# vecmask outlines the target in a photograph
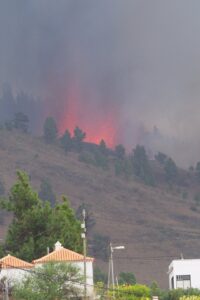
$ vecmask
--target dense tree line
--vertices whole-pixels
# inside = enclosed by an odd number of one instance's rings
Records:
[[[60,240],[64,247],[71,249],[78,252],[82,251],[81,231],[80,222],[76,219],[75,214],[70,207],[66,198],[64,196],[62,203],[57,204],[52,207],[49,201],[41,201],[37,192],[33,190],[30,184],[29,177],[24,172],[17,172],[17,181],[11,189],[8,198],[1,201],[1,207],[4,209],[12,212],[13,216],[12,222],[9,226],[4,245],[3,246],[2,251],[8,251],[14,255],[25,260],[30,261],[45,254],[47,247],[53,248],[55,241]]]
[[[2,93],[0,97],[0,124],[5,124],[6,128],[10,128],[15,124],[11,124],[14,122],[14,116],[19,113],[21,113],[27,117],[29,121],[29,126],[31,131],[38,134],[42,127],[42,122],[45,110],[45,102],[39,99],[34,97],[23,91],[20,91],[14,94],[9,84],[4,84],[2,89]]]
[[[108,170],[111,165],[110,161],[114,162],[114,168],[116,176],[122,177],[126,179],[137,178],[148,185],[154,186],[156,183],[156,178],[152,167],[144,146],[140,145],[136,145],[132,152],[126,155],[126,149],[122,144],[116,145],[114,150],[109,149],[103,139],[100,141],[99,145],[88,143],[85,142],[86,134],[82,129],[77,126],[74,129],[73,134],[70,133],[68,129],[59,137],[56,121],[53,117],[47,117],[43,125],[43,135],[44,141],[48,144],[53,144],[58,145],[63,149],[66,154],[71,151],[79,153],[79,160],[84,163],[93,165],[101,168],[104,170]],[[172,158],[161,152],[159,152],[155,155],[155,159],[162,165],[166,182],[170,184],[178,183],[178,169]],[[4,126],[10,130],[14,128],[24,133],[29,132],[29,120],[28,116],[21,112],[17,112],[12,120],[5,122]],[[200,178],[200,163],[198,162],[195,170],[198,178]]]

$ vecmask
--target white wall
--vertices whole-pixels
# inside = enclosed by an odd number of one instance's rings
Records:
[[[87,292],[87,296],[89,297],[93,297],[94,293],[93,280],[93,262],[91,261],[87,261],[86,264],[86,274]],[[83,276],[84,274],[84,262],[69,262],[73,265],[77,267],[80,271],[80,275]],[[84,284],[82,283],[81,285],[76,285],[83,291],[84,289]],[[43,264],[36,264],[35,266],[36,268],[42,265]]]
[[[6,269],[2,269],[0,273],[0,280],[4,277],[6,277],[9,283],[9,286],[11,283],[11,285],[15,282],[20,282],[26,275],[27,277],[29,273],[30,275],[31,270],[34,271],[34,267],[33,269],[22,270],[15,268],[10,268]],[[93,282],[93,262],[89,261],[87,261],[86,264],[86,274],[87,280],[86,278],[87,288],[87,295],[88,297],[92,297],[94,293]],[[83,277],[84,273],[84,262],[73,262],[71,263],[80,269],[80,273]],[[81,284],[80,287],[81,290],[83,290],[85,285]],[[37,264],[35,267],[37,268],[37,266],[41,266],[41,264]]]
[[[89,296],[93,295],[93,290],[94,292],[93,285],[93,264],[90,260],[89,263],[87,260],[86,265],[86,275],[87,291],[87,295]],[[84,275],[84,262],[76,262],[76,266],[80,269],[81,275]]]
[[[0,273],[0,280],[5,277],[6,279],[7,277],[8,284],[12,286],[14,282],[19,282],[24,278],[30,274],[31,270],[32,269],[23,270],[15,268],[4,268],[6,269],[2,269]]]
[[[191,277],[191,287],[200,289],[200,259],[182,259],[180,260],[173,260],[169,267],[169,288],[172,289],[171,280],[173,276],[174,278],[174,287],[176,290],[177,286],[176,275],[190,275]]]

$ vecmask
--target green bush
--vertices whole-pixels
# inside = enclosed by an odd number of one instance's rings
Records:
[[[131,285],[119,286],[119,288],[115,293],[115,297],[116,299],[131,300],[150,300],[151,294],[150,288],[144,285],[136,284],[135,285]],[[112,295],[112,291],[110,291],[109,294]]]

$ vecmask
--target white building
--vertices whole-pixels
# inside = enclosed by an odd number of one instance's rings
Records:
[[[8,255],[0,259],[1,272],[0,273],[0,281],[6,284],[7,285],[12,286],[14,282],[20,282],[26,275],[30,273],[31,269],[35,266],[32,264],[17,258],[11,255]]]
[[[0,259],[0,265],[1,269],[0,274],[0,285],[7,289],[17,282],[21,282],[25,277],[32,272],[34,272],[34,268],[35,268],[49,262],[62,262],[69,263],[77,267],[80,271],[80,275],[84,275],[84,261],[86,264],[86,292],[88,298],[93,298],[94,294],[93,279],[93,263],[94,259],[90,257],[86,257],[85,260],[83,255],[70,250],[64,248],[58,241],[55,245],[55,250],[52,252],[40,258],[35,260],[31,263],[26,262],[11,255],[8,255]],[[84,285],[85,284],[81,283],[76,285],[80,290],[82,295],[84,289]]]
[[[173,260],[169,266],[168,275],[169,273],[169,288],[171,289],[184,288],[182,289],[192,288],[196,288],[200,289],[200,259],[181,259],[179,260]]]
[[[63,262],[70,263],[76,266],[77,266],[80,271],[80,274],[83,275],[84,273],[84,257],[83,255],[70,250],[63,247],[59,241],[55,245],[55,250],[52,252],[40,258],[33,261],[33,264],[37,267],[49,262]],[[86,278],[87,296],[89,297],[93,297],[94,293],[93,282],[93,263],[94,259],[90,257],[86,257]],[[83,284],[81,284],[81,288],[83,291]]]

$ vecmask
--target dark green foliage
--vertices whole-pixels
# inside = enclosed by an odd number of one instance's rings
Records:
[[[94,283],[101,282],[103,282],[105,285],[107,282],[107,274],[102,271],[99,267],[95,267],[94,270]]]
[[[164,168],[165,172],[165,176],[166,180],[168,183],[172,183],[176,181],[178,173],[178,170],[176,165],[174,161],[170,158],[168,158],[165,163]]]
[[[104,155],[108,154],[107,153],[107,149],[105,141],[103,139],[100,141],[99,148],[100,152]]]
[[[94,152],[84,151],[83,149],[79,155],[79,161],[83,162],[87,164],[91,164],[95,166],[100,167],[105,170],[109,169],[108,168],[108,160],[107,156],[102,153],[99,149],[96,149],[92,151]]]
[[[120,272],[119,275],[119,284],[121,285],[125,284],[128,285],[132,285],[136,284],[136,279],[134,273],[130,272]]]
[[[109,252],[110,238],[108,236],[104,236],[100,234],[96,234],[93,236],[92,245],[93,243],[92,252],[94,253],[92,253],[94,257],[99,258],[105,261],[107,261],[109,257]]]
[[[115,163],[115,174],[116,176],[120,176],[124,173],[123,162],[122,162],[118,160],[116,160]]]
[[[130,157],[129,157],[125,159],[124,160],[124,174],[126,179],[129,179],[133,174],[132,162]]]
[[[33,96],[29,95],[25,92],[21,90],[21,91],[13,93],[10,85],[8,84],[3,84],[2,88],[2,92],[0,98],[0,119],[3,123],[7,120],[12,120],[12,126],[7,129],[13,128],[14,124],[13,120],[14,116],[15,113],[22,112],[26,115],[27,115],[30,121],[29,124],[29,128],[30,126],[32,132],[37,133],[40,129],[41,131],[41,123],[43,119],[44,115],[44,113],[46,110],[45,105],[46,107],[46,102],[42,101],[38,98],[33,98]]]
[[[81,284],[83,281],[83,279],[78,268],[70,264],[62,263],[54,263],[50,262],[52,263],[47,263],[39,267],[33,272],[32,272],[23,280],[19,283],[15,284],[13,290],[14,299],[19,300],[53,300],[73,299],[77,299],[77,297],[80,292],[78,287],[72,282],[77,282]]]
[[[133,165],[133,171],[135,175],[139,178],[146,184],[150,185],[154,185],[155,183],[153,173],[148,160],[145,149],[143,146],[137,145],[135,149],[133,151],[132,161]]]
[[[200,178],[200,162],[197,162],[195,170],[196,170],[196,173],[199,180]]]
[[[94,218],[93,213],[91,211],[90,206],[84,203],[83,203],[77,208],[76,213],[76,217],[81,223],[83,219],[82,211],[83,213],[83,209],[85,209],[86,214],[85,218],[86,228],[87,232],[91,232],[90,231],[94,226],[96,223],[95,219]]]
[[[187,289],[176,289],[168,291],[160,291],[159,299],[162,300],[180,300],[180,297],[185,296],[200,296],[200,290],[198,289],[191,288]]]
[[[99,149],[96,149],[94,152],[94,157],[96,166],[100,167],[105,170],[109,169],[108,168],[108,159],[106,155],[102,153]]]
[[[155,155],[155,159],[161,164],[164,164],[167,159],[167,155],[161,152],[159,152]]]
[[[125,158],[125,149],[123,145],[121,144],[120,144],[116,146],[115,149],[115,153],[117,157],[117,158],[121,160]]]
[[[116,176],[122,176],[126,178],[127,179],[128,179],[132,176],[133,172],[132,163],[131,159],[129,157],[122,160],[119,160],[119,159],[115,161],[115,172]]]
[[[65,151],[66,153],[72,149],[73,143],[72,145],[72,140],[70,132],[67,129],[61,138],[60,137],[60,142],[62,147]]]
[[[82,248],[81,233],[80,223],[75,217],[74,213],[70,207],[66,198],[63,198],[63,202],[61,204],[57,204],[53,209],[48,202],[42,202],[38,197],[37,193],[33,191],[27,175],[21,171],[17,173],[18,178],[17,183],[12,187],[8,200],[2,201],[1,206],[13,213],[13,220],[9,227],[6,237],[5,246],[4,244],[5,249],[14,255],[25,260],[30,261],[45,254],[47,247],[53,248],[54,243],[58,240],[62,243],[64,247],[80,252]]]
[[[47,143],[54,143],[56,141],[58,130],[57,131],[57,126],[55,121],[52,117],[48,117],[45,121],[44,123],[43,130],[44,138]]]
[[[4,184],[2,180],[0,180],[0,196],[3,196],[5,193],[5,189]]]
[[[44,179],[41,181],[39,194],[38,194],[40,199],[42,199],[44,201],[49,201],[52,207],[54,207],[56,202],[56,197],[52,189],[51,183],[50,183],[48,179]]]
[[[21,131],[26,133],[27,132],[28,132],[29,123],[29,119],[28,116],[21,112],[19,112],[15,114],[13,124],[14,124],[14,128],[15,128]]]
[[[85,131],[84,133],[78,126],[74,129],[74,139],[78,141],[82,141],[81,142],[85,139],[86,135]]]
[[[79,152],[81,151],[82,147],[82,143],[86,136],[86,133],[82,131],[79,127],[76,127],[74,130],[73,142],[75,149]]]
[[[155,282],[152,282],[150,286],[151,292],[151,297],[156,296],[160,297],[161,293],[161,290],[158,285],[157,282],[153,281]]]

